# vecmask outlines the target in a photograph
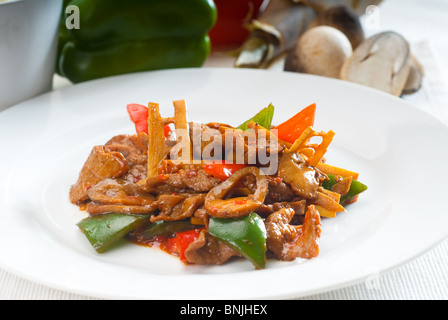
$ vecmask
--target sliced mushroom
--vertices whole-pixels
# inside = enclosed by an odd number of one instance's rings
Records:
[[[335,78],[339,78],[341,67],[352,54],[352,47],[348,39],[342,32],[335,28],[327,26],[320,26],[307,30],[298,40],[294,51],[290,53],[285,63],[285,70],[290,71],[300,72]]]
[[[251,34],[242,46],[235,62],[234,66],[240,68],[268,68],[287,51],[291,50],[299,36],[306,31],[308,25],[315,15],[315,11],[311,8],[295,1],[287,0],[270,0],[266,7],[256,20],[252,21],[250,26]]]
[[[417,91],[421,88],[424,75],[423,67],[422,66],[415,56],[411,54],[409,61],[410,66],[410,70],[408,78],[405,86],[403,90],[402,94],[411,94]]]
[[[344,5],[332,7],[322,12],[310,23],[309,28],[311,28],[324,25],[336,28],[345,34],[349,40],[352,46],[352,48],[356,48],[360,43],[364,41],[365,37],[363,29],[358,16],[352,9]]]
[[[245,167],[231,175],[228,179],[223,182],[209,191],[205,199],[204,208],[210,216],[221,218],[231,218],[244,217],[257,210],[264,202],[268,189],[268,184],[267,179],[257,167]],[[226,199],[225,198],[240,180],[249,175],[255,177],[256,181],[256,189],[254,193],[249,195],[246,197],[241,197]]]
[[[408,42],[400,35],[394,32],[389,31],[377,34],[366,40],[358,46],[351,57],[346,60],[341,70],[341,79],[346,80],[387,92],[396,96],[400,96],[407,82],[410,70],[409,58],[410,60],[410,51]]]

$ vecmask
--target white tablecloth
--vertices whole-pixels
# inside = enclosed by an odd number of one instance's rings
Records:
[[[423,1],[413,0],[386,0],[384,4],[379,7],[379,19],[374,23],[369,22],[367,33],[371,34],[384,30],[393,30],[402,34],[410,41],[412,50],[424,67],[425,71],[424,83],[422,89],[414,94],[402,97],[408,102],[431,113],[448,124],[448,87],[445,80],[445,76],[448,72],[448,43],[446,36],[448,29],[448,1],[440,0]],[[371,277],[368,281],[340,289],[302,298],[315,300],[324,299],[411,299],[415,300],[432,299],[448,299],[448,239],[414,260],[386,273],[380,273]],[[0,269],[0,300],[26,300],[34,299],[47,300],[73,300],[98,299],[98,297],[88,297],[58,290],[35,283]],[[213,67],[231,66],[232,60],[227,57],[213,56],[207,61],[206,66]],[[55,89],[69,85],[69,83],[60,78],[55,77]],[[448,215],[448,209],[443,213]]]

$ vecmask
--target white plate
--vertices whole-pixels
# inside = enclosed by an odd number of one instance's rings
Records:
[[[368,280],[421,254],[448,236],[448,216],[445,209],[448,154],[448,129],[437,120],[398,99],[374,90],[341,81],[313,76],[256,70],[220,69],[185,69],[134,74],[84,83],[47,94],[16,106],[0,114],[1,168],[0,192],[1,200],[0,265],[8,270],[34,281],[56,288],[76,293],[108,298],[149,299],[227,299],[290,298],[313,294]],[[319,257],[308,261],[280,262],[270,260],[265,270],[254,270],[249,261],[241,260],[221,266],[184,266],[178,259],[158,250],[125,243],[118,248],[102,255],[97,255],[75,225],[84,215],[68,201],[68,191],[93,146],[104,143],[115,134],[134,133],[134,128],[127,115],[125,105],[132,102],[144,104],[150,101],[161,103],[163,117],[172,115],[172,100],[187,99],[189,120],[225,122],[238,125],[272,102],[276,107],[274,121],[280,123],[311,103],[317,102],[316,130],[335,130],[336,135],[327,155],[327,162],[360,172],[360,179],[370,187],[356,203],[348,207],[348,213],[340,214],[335,219],[324,219]]]

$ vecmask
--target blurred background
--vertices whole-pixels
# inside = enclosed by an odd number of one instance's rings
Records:
[[[253,68],[314,74],[346,80],[375,88],[397,96],[411,95],[419,91],[425,82],[425,67],[422,60],[430,55],[440,72],[440,78],[436,82],[440,85],[448,71],[448,42],[445,38],[448,30],[448,1],[442,0],[171,0],[134,0],[125,2],[117,0],[0,0],[0,110],[44,92],[82,82],[127,73],[174,68],[205,67]]]
[[[198,37],[182,47],[170,46],[166,54],[155,52],[151,57],[128,52],[124,55],[117,51],[116,56],[122,64],[121,68],[111,67],[113,57],[101,57],[101,47],[96,46],[98,52],[92,55],[92,49],[81,51],[81,46],[88,47],[106,34],[107,28],[116,26],[107,26],[106,22],[93,24],[82,13],[94,9],[80,6],[81,25],[79,29],[68,30],[77,45],[66,44],[67,30],[62,23],[59,35],[59,49],[56,74],[53,85],[57,88],[100,77],[122,73],[165,68],[188,67],[222,67],[255,68],[318,74],[324,76],[337,77],[374,87],[398,96],[413,94],[422,88],[424,69],[416,51],[428,50],[437,62],[443,79],[448,70],[448,43],[445,39],[448,28],[446,16],[448,12],[448,1],[440,0],[419,1],[415,0],[365,0],[361,1],[345,0],[317,0],[303,1],[281,0],[224,0],[206,1],[194,1],[198,7],[192,11],[197,15],[189,16],[202,22],[196,25],[183,25],[182,15],[189,14],[186,10],[169,11],[164,7],[147,8],[151,12],[160,17],[172,16],[171,25],[178,21],[186,36],[190,31],[201,37],[203,32],[209,36],[210,43],[197,42]],[[372,66],[354,67],[356,61],[351,63],[345,60],[363,60],[374,43],[368,39],[381,34],[374,46],[380,46],[382,54],[378,56],[383,69],[388,69],[393,64],[412,64],[408,76],[403,75],[392,84],[383,82],[392,74],[370,74]],[[146,32],[143,38],[157,36],[162,28],[167,37],[174,35],[173,39],[180,35],[173,27],[167,29],[164,20],[153,23],[132,23],[125,32],[139,34],[134,30],[140,28]],[[327,30],[316,38],[316,34],[309,35],[305,45],[299,45],[299,41],[308,30],[326,25],[343,32],[347,39]],[[409,53],[396,54],[399,41],[409,46]],[[109,14],[121,15],[123,26],[129,16],[126,10]],[[109,41],[113,42],[124,35],[108,31]],[[366,47],[355,58],[356,47],[362,42],[367,42]],[[325,52],[319,56],[314,46],[323,46]],[[346,74],[342,76],[340,71],[346,62]],[[63,13],[61,21],[70,17],[70,13]],[[405,78],[409,78],[409,88],[405,90]],[[136,10],[129,1],[128,10]],[[93,71],[96,63],[102,71]],[[403,60],[392,59],[397,54]],[[71,1],[64,1],[65,9]],[[104,67],[104,61],[109,61],[109,65]],[[369,76],[375,79],[365,81]],[[319,66],[324,66],[324,70],[319,70]],[[402,74],[409,72],[403,68]],[[133,65],[128,61],[131,56]],[[347,46],[348,39],[352,47]],[[92,58],[86,59],[87,53]],[[106,50],[110,55],[110,47]]]

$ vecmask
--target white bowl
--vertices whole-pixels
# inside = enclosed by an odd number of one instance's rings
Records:
[[[62,8],[62,0],[11,0],[4,2],[0,2],[0,111],[20,102],[51,90],[57,51],[57,39],[60,16]]]

